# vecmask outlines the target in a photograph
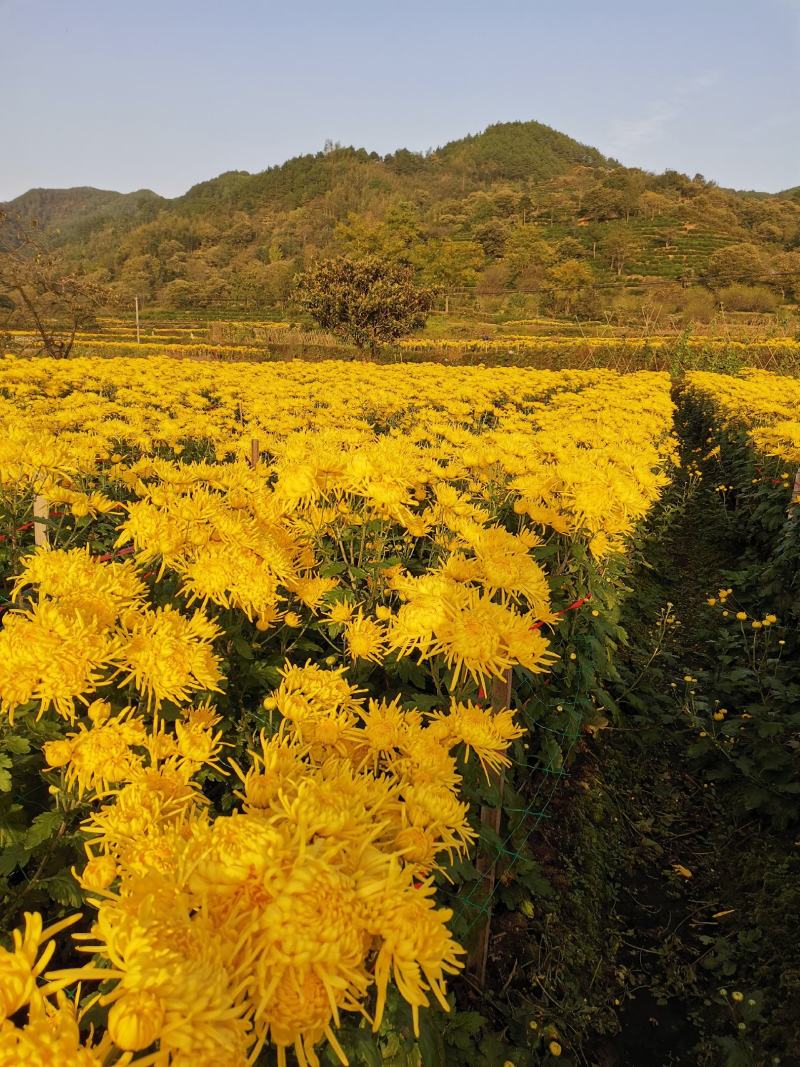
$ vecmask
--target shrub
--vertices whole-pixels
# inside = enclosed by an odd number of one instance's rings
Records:
[[[718,296],[720,305],[725,309],[735,311],[769,313],[775,311],[779,303],[777,295],[771,290],[764,286],[753,286],[742,284],[732,284],[720,290]]]

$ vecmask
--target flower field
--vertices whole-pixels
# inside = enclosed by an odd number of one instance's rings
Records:
[[[739,521],[743,543],[750,543],[783,574],[779,578],[769,566],[761,576],[762,584],[767,585],[770,574],[783,601],[795,595],[794,611],[800,614],[800,599],[793,593],[799,556],[797,537],[797,506],[800,500],[800,380],[760,371],[748,370],[738,377],[704,372],[693,372],[687,375],[684,387],[684,402],[689,416],[706,434],[701,453],[718,490]]]
[[[744,432],[754,452],[778,460],[777,467],[787,464],[792,468],[800,464],[800,380],[752,370],[738,378],[702,372],[689,373],[687,380],[688,388],[710,407],[709,413],[715,424],[723,431]],[[788,472],[781,480],[787,480],[790,476]]]
[[[410,335],[372,356],[382,362],[437,362],[449,365],[499,365],[561,370],[607,368],[624,374],[640,370],[667,370],[673,373],[699,368],[733,373],[747,366],[796,375],[800,364],[800,341],[795,337],[731,327],[718,331],[643,334],[596,323],[577,334],[564,332],[564,324],[550,319],[518,324],[533,329],[533,333],[509,332],[496,336],[438,336]],[[101,317],[93,328],[75,332],[75,354],[88,357],[158,357],[237,362],[297,359],[316,361],[357,359],[358,351],[327,332],[274,321],[168,321],[160,318],[142,323],[138,342],[135,327],[130,321]],[[0,335],[0,344],[28,356],[40,342],[36,330],[11,328]]]
[[[696,441],[693,461],[717,495],[724,524],[718,536],[729,537],[736,564],[723,587],[707,589],[708,642],[715,650],[715,663],[698,682],[706,691],[701,707],[694,706],[695,696],[688,697],[691,722],[701,729],[689,752],[705,775],[726,788],[728,808],[750,818],[754,812],[782,828],[796,820],[800,775],[797,740],[800,727],[797,639],[800,616],[800,420],[800,381],[759,371],[748,371],[739,377],[699,372],[688,374],[682,388],[681,406],[684,431]]]
[[[4,575],[0,656],[0,817],[4,909],[20,927],[0,960],[0,1061],[75,1064],[246,1064],[271,1045],[281,1064],[292,1047],[299,1063],[317,1064],[322,1042],[344,1063],[352,1043],[385,1026],[386,1006],[407,1002],[416,1032],[426,1005],[449,1007],[448,979],[460,972],[490,887],[463,874],[482,870],[478,810],[505,784],[508,853],[519,858],[530,831],[529,784],[536,775],[557,775],[572,740],[609,710],[602,679],[615,645],[627,543],[666,485],[676,456],[667,375],[301,363],[233,366],[162,359],[6,360],[0,365],[0,557]]]

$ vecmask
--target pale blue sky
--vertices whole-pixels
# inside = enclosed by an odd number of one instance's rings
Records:
[[[0,0],[0,201],[36,186],[90,185],[127,191],[145,186],[170,197],[227,169],[259,170],[297,154],[321,149],[326,138],[386,153],[398,147],[424,150],[503,120],[538,119],[630,164],[658,171],[670,166],[692,174],[698,171],[724,185],[773,191],[800,184],[800,0],[536,0],[391,0],[295,0],[285,3],[245,0]]]

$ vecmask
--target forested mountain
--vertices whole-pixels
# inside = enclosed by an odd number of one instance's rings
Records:
[[[77,241],[104,226],[126,219],[139,223],[155,216],[169,201],[148,190],[141,190],[127,194],[87,187],[77,187],[66,189],[32,188],[5,206],[22,221],[36,220],[46,231],[59,230],[63,239]]]
[[[31,190],[6,207],[26,218],[36,217],[75,265],[128,296],[135,294],[163,307],[259,309],[284,303],[296,272],[316,258],[338,252],[373,253],[412,265],[421,283],[438,286],[450,300],[467,302],[479,295],[513,312],[593,315],[608,309],[623,311],[654,294],[667,305],[694,306],[699,313],[720,303],[743,310],[769,310],[800,297],[800,198],[795,189],[777,195],[740,193],[671,171],[656,175],[625,166],[538,122],[500,123],[422,155],[403,149],[383,157],[366,150],[333,145],[255,174],[233,171],[194,186],[184,195],[170,201],[146,190],[127,195],[91,189]]]

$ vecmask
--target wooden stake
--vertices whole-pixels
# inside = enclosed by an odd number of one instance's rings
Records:
[[[44,497],[37,495],[34,499],[33,511],[34,517],[34,538],[36,546],[40,546],[49,547],[49,541],[46,524],[49,517],[49,507],[48,502]]]
[[[491,928],[492,902],[496,879],[496,860],[480,850],[476,860],[476,868],[484,888],[482,893],[476,894],[477,900],[485,902],[485,909],[478,926],[476,940],[467,958],[467,968],[481,988],[485,986]],[[504,772],[490,774],[490,781],[497,787],[498,797],[497,806],[481,805],[480,824],[489,828],[496,834],[500,834],[504,780]],[[491,707],[495,712],[511,707],[512,670],[508,669],[502,678],[493,679],[491,690]]]
[[[136,335],[136,339],[138,345],[140,342],[140,333],[139,310],[139,299],[137,295],[135,298],[135,313]]]
[[[258,465],[260,456],[260,451],[258,439],[251,439],[250,457],[249,461],[251,466],[255,471]]]

